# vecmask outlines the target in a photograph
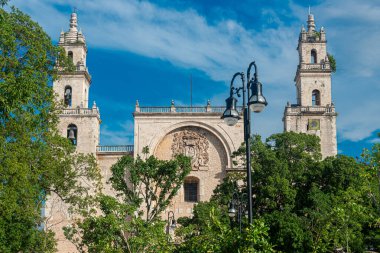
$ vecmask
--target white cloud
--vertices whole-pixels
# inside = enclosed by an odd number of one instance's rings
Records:
[[[101,132],[101,144],[104,145],[124,145],[133,143],[133,137],[134,133],[133,128],[133,122],[132,120],[128,120],[122,123],[121,124],[120,122],[118,128],[121,130],[115,131],[111,131],[107,125],[102,125]]]
[[[162,59],[182,68],[195,68],[205,72],[212,80],[228,82],[234,72],[246,69],[248,63],[253,59],[257,60],[261,80],[264,84],[264,91],[270,105],[254,122],[254,128],[265,136],[282,130],[281,120],[284,106],[288,100],[295,102],[295,91],[293,80],[299,58],[295,49],[301,24],[306,21],[307,10],[291,2],[292,15],[300,21],[296,27],[285,23],[271,10],[266,9],[264,15],[271,16],[270,21],[276,24],[278,28],[259,31],[245,27],[234,20],[225,19],[217,23],[210,23],[192,8],[181,11],[157,6],[146,1],[128,0],[94,0],[90,1],[58,0],[13,0],[14,4],[31,15],[35,19],[48,31],[51,36],[57,38],[62,26],[68,26],[68,14],[58,11],[57,6],[76,6],[79,10],[79,22],[90,46],[128,51],[149,57]],[[371,132],[380,128],[379,105],[380,86],[378,70],[380,69],[380,49],[377,45],[380,40],[380,31],[377,27],[380,20],[380,6],[373,0],[338,0],[324,2],[312,9],[318,25],[324,25],[327,32],[329,52],[333,52],[337,61],[338,72],[333,77],[333,97],[339,113],[338,122],[338,130],[343,139],[358,141],[370,136]],[[102,137],[114,135],[116,143],[128,138],[120,133],[109,133],[103,126]],[[215,100],[224,102],[224,95],[215,95]]]
[[[243,68],[253,59],[259,62],[266,77],[267,81],[283,81],[284,76],[291,77],[294,72],[294,65],[284,64],[290,62],[296,64],[295,59],[297,58],[293,50],[290,54],[288,48],[293,49],[297,36],[293,29],[282,27],[281,32],[277,30],[269,30],[259,33],[245,29],[242,25],[233,20],[226,19],[214,25],[207,23],[206,19],[191,9],[183,11],[162,8],[145,1],[132,0],[128,1],[115,0],[111,1],[99,0],[89,1],[35,0],[25,1],[15,0],[14,3],[37,19],[41,24],[53,37],[57,38],[62,25],[68,26],[68,15],[57,11],[53,4],[69,6],[76,6],[80,11],[79,18],[79,24],[83,29],[89,45],[100,47],[131,51],[145,56],[163,59],[185,68],[197,68],[208,74],[212,79],[217,81],[229,79],[232,73]],[[273,66],[280,66],[278,75],[268,75],[272,72]]]

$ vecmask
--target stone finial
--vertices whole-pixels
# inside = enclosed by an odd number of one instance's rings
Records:
[[[71,14],[70,23],[70,31],[75,31],[76,33],[77,29],[77,16],[76,12],[74,12]]]
[[[287,107],[290,107],[290,103],[291,102],[287,101]]]
[[[302,25],[301,30],[301,32],[299,38],[301,41],[305,41],[307,39],[307,35],[304,25]]]
[[[171,100],[171,104],[170,111],[172,112],[176,112],[174,101],[175,100]]]
[[[320,29],[321,39],[322,41],[326,41],[326,35],[323,25]]]
[[[211,103],[210,100],[207,101],[206,112],[211,112],[212,111],[211,107]]]
[[[83,34],[81,28],[78,33],[78,42],[83,43],[85,43],[85,38]]]
[[[140,101],[136,100],[135,107],[135,112],[140,112],[140,109],[139,102]]]
[[[94,100],[92,108],[94,109],[97,108],[96,102]]]
[[[308,32],[313,32],[315,31],[315,27],[314,16],[315,15],[311,14],[310,7],[309,7],[308,22],[307,20],[308,26]]]
[[[64,43],[65,35],[63,29],[62,30],[60,34],[59,41],[59,43]]]

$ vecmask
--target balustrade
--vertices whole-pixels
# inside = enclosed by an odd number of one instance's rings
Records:
[[[108,153],[121,153],[119,152],[126,153],[133,153],[134,149],[134,146],[132,145],[115,145],[109,146],[111,145],[108,145],[104,146],[97,146],[97,149],[96,147],[97,152]]]
[[[191,107],[181,106],[178,106],[174,107],[139,107],[139,113],[223,113],[225,109],[225,107],[221,106],[195,106]],[[240,111],[243,109],[240,107],[238,107],[238,110]]]

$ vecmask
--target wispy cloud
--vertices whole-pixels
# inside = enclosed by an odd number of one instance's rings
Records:
[[[108,125],[102,125],[101,132],[101,144],[104,145],[121,145],[132,144],[133,142],[133,137],[134,133],[133,128],[133,121],[129,120],[126,121],[118,124],[120,125],[116,128],[120,129],[116,131],[109,128]]]
[[[145,56],[165,60],[178,67],[199,69],[216,81],[228,81],[234,72],[244,70],[249,62],[254,59],[258,62],[261,80],[265,85],[264,90],[269,101],[269,107],[254,124],[254,128],[265,136],[282,130],[281,118],[286,101],[295,101],[296,95],[293,80],[298,60],[298,56],[295,49],[301,24],[305,22],[307,10],[290,1],[291,15],[300,23],[296,26],[283,21],[272,9],[264,9],[263,13],[268,21],[276,24],[276,28],[260,29],[243,24],[227,17],[211,23],[194,9],[177,10],[158,6],[147,1],[103,0],[82,1],[66,0],[13,0],[14,4],[27,12],[43,26],[53,38],[57,38],[62,27],[68,25],[68,13],[63,13],[62,9],[70,9],[70,5],[79,8],[79,22],[90,46],[95,47],[129,51]],[[337,60],[338,71],[333,78],[333,97],[339,113],[338,122],[338,130],[342,138],[355,141],[364,139],[380,126],[380,104],[378,100],[380,93],[379,71],[380,65],[380,47],[376,46],[380,38],[380,29],[376,28],[380,20],[380,5],[372,0],[338,0],[323,2],[311,9],[315,14],[317,25],[324,25],[327,31],[329,51],[333,53]],[[102,139],[115,135],[115,143],[130,138],[120,133],[108,132],[107,127],[102,127]],[[215,100],[224,101],[224,95],[215,95]]]
[[[58,6],[76,6],[80,11],[79,22],[86,36],[89,45],[98,47],[125,50],[150,57],[159,58],[185,68],[196,68],[205,72],[214,80],[226,81],[234,71],[244,68],[254,57],[261,65],[269,67],[261,69],[265,74],[267,81],[283,81],[284,76],[291,77],[294,72],[294,65],[284,64],[291,62],[295,64],[297,57],[293,51],[289,54],[289,48],[294,48],[297,35],[293,29],[282,27],[280,32],[276,30],[266,30],[260,33],[245,29],[242,24],[227,18],[216,24],[210,24],[194,10],[190,9],[181,11],[159,7],[146,1],[96,0],[92,1],[32,0],[28,1],[14,0],[15,4],[28,12],[42,24],[49,32],[53,36],[57,38],[62,25],[68,25],[68,15],[58,11]],[[269,75],[273,70],[273,66],[282,66],[277,70],[280,74],[274,75]],[[278,18],[273,14],[276,23]]]

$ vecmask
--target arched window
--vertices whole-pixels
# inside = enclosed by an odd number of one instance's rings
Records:
[[[70,124],[67,128],[67,138],[71,141],[73,145],[77,145],[77,141],[78,131],[77,126],[73,124]]]
[[[316,64],[317,62],[317,52],[314,48],[312,51],[311,49],[311,56],[310,63]]]
[[[68,53],[68,58],[72,60],[70,61],[73,61],[73,53],[74,52],[70,51]]]
[[[199,179],[194,177],[189,177],[185,179],[184,184],[184,198],[185,202],[198,202],[199,183]]]
[[[64,90],[64,104],[67,106],[71,107],[72,103],[72,90],[71,86],[66,86]]]
[[[319,106],[320,104],[320,94],[319,90],[313,90],[312,93],[312,106]]]

